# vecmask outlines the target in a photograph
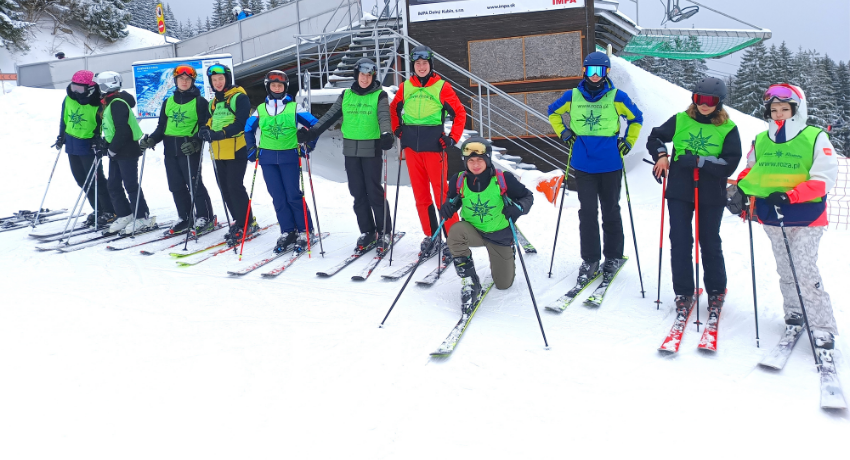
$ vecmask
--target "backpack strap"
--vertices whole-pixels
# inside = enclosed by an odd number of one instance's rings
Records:
[[[502,195],[506,195],[507,191],[507,187],[505,178],[503,172],[499,170],[494,168],[500,189],[500,194]]]
[[[463,193],[465,177],[465,171],[461,171],[458,175],[456,183],[456,189],[461,197],[463,197]]]

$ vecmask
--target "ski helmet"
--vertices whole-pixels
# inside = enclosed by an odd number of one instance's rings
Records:
[[[119,73],[112,71],[104,71],[106,72],[101,72],[95,75],[95,80],[101,91],[104,95],[112,93],[120,90],[122,86],[122,79]]]
[[[477,136],[473,136],[464,141],[460,149],[464,159],[464,164],[465,166],[469,158],[476,157],[483,158],[488,168],[492,168],[492,145],[487,139]]]
[[[418,60],[426,60],[429,64],[429,70],[433,72],[433,52],[431,48],[425,45],[421,45],[415,47],[411,50],[409,58],[412,63],[414,63]]]
[[[223,64],[217,63],[210,66],[207,70],[208,81],[210,85],[210,87],[215,88],[212,84],[212,76],[221,74],[225,76],[225,89],[231,86],[232,82],[232,74],[230,68]]]
[[[373,61],[367,58],[360,58],[355,65],[355,71],[360,73],[369,74],[374,77],[377,72],[377,67]]]
[[[268,96],[273,99],[283,99],[286,95],[289,85],[288,77],[285,72],[278,70],[272,70],[266,74],[264,81],[265,88]],[[273,92],[270,88],[270,83],[281,83],[285,86],[283,92]]]
[[[611,67],[610,59],[606,53],[596,51],[591,53],[586,56],[583,62],[583,66],[603,66],[607,68]]]
[[[585,86],[592,90],[596,90],[602,88],[604,85],[608,75],[611,63],[609,58],[606,53],[596,51],[591,53],[586,56],[583,62],[583,74]],[[594,76],[598,76],[602,79],[597,82],[593,82],[590,78]]]
[[[73,75],[70,87],[71,92],[87,97],[94,94],[98,87],[93,78],[95,73],[87,70],[80,70]]]
[[[764,119],[771,119],[770,112],[770,107],[773,102],[785,102],[790,104],[792,112],[792,117],[796,115],[797,111],[800,106],[803,99],[802,91],[798,87],[785,83],[771,85],[764,94],[764,105],[765,109],[764,114]]]
[[[704,77],[696,84],[693,93],[697,95],[714,96],[718,98],[718,105],[722,104],[727,95],[727,88],[725,82],[721,79],[713,77]]]
[[[186,64],[181,64],[174,68],[172,72],[173,77],[174,81],[175,87],[177,87],[177,78],[181,76],[187,76],[192,79],[193,86],[197,76],[197,72],[195,68],[190,65]]]

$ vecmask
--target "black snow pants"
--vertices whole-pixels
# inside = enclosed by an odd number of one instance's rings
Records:
[[[693,295],[695,288],[693,249],[694,239],[693,235],[694,203],[667,198],[670,227],[669,236],[671,244],[671,266],[674,291],[676,295]],[[727,280],[724,259],[719,231],[724,209],[723,205],[699,205],[699,241],[702,267],[704,271],[704,286],[708,295],[721,294],[725,292]]]
[[[140,192],[140,187],[138,175],[139,172],[138,165],[139,158],[117,160],[112,157],[109,161],[109,176],[107,182],[110,198],[116,214],[119,218],[131,215],[136,207],[137,193],[139,197],[138,213],[136,213],[135,218],[142,218],[148,216],[149,210],[143,192]]]
[[[189,189],[194,193],[195,207],[195,218],[203,217],[209,221],[213,215],[211,201],[208,192],[203,183],[202,177],[198,176],[199,164],[202,158],[202,153],[187,156],[182,154],[176,155],[165,154],[164,160],[168,185],[173,197],[174,202],[177,209],[179,219],[185,219],[188,215],[191,221],[190,211],[192,196]]]
[[[580,203],[579,216],[580,226],[581,256],[583,260],[590,262],[600,261],[603,254],[606,259],[622,258],[624,249],[624,235],[620,208],[619,203],[622,179],[622,170],[604,173],[588,173],[575,170],[578,197]],[[602,237],[604,248],[600,248],[600,237],[598,217],[598,211],[601,207],[602,218]]]
[[[345,168],[347,173],[349,190],[351,195],[354,199],[353,207],[361,234],[375,232],[384,233],[391,232],[392,224],[388,204],[385,209],[384,193],[382,184],[383,162],[382,157],[377,155],[373,157],[345,157]],[[383,225],[386,217],[386,222],[382,232],[379,226]]]
[[[235,152],[235,158],[231,160],[215,160],[218,174],[219,185],[226,205],[237,228],[244,228],[246,215],[248,208],[249,197],[243,182],[248,165],[247,158],[247,149],[243,148]],[[250,223],[253,219],[253,214],[251,213],[248,219]]]
[[[114,214],[114,210],[109,195],[106,176],[104,175],[102,161],[97,170],[97,176],[96,183],[92,184],[87,195],[88,200],[93,210],[95,207],[95,196],[97,196],[97,205],[99,213],[106,212]],[[68,157],[72,174],[79,187],[83,188],[86,184],[86,179],[96,158],[95,155],[77,155],[69,154]]]

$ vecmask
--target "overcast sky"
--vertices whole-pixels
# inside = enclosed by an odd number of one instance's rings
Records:
[[[784,40],[794,52],[800,47],[817,50],[822,54],[827,54],[836,61],[850,62],[850,0],[698,0],[702,4],[759,27],[770,29],[773,33],[773,38],[765,43],[768,47],[772,44],[778,45]],[[679,23],[669,23],[667,27],[686,28],[750,28],[745,25],[705,9],[701,9],[694,17]],[[178,20],[185,22],[188,17],[194,22],[199,15],[203,19],[212,12],[213,0],[180,0],[168,2]],[[654,28],[659,27],[666,7],[657,0],[638,0],[640,9],[640,26]],[[735,73],[742,51],[732,56],[710,62],[710,67],[716,72]],[[620,10],[634,20],[636,15],[636,5],[630,0],[620,0]],[[686,0],[680,0],[680,6],[685,7],[694,5]],[[338,1],[334,0],[312,0],[317,1]]]

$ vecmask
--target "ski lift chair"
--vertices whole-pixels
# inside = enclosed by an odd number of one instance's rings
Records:
[[[665,20],[661,23],[670,22],[679,22],[689,18],[696,14],[699,10],[699,6],[689,6],[683,8],[679,6],[679,0],[668,0],[665,15]]]

